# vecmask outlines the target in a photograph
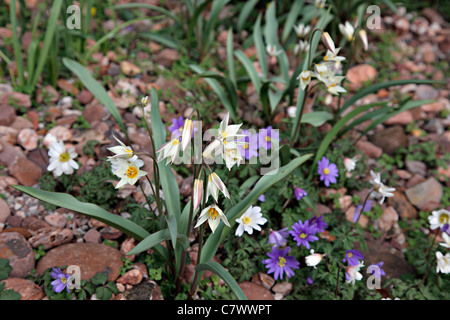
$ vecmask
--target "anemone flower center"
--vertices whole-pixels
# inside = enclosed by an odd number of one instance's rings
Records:
[[[67,281],[66,277],[61,277],[60,279],[63,284],[66,284],[67,282]]]
[[[67,152],[63,152],[65,153],[60,154],[59,158],[60,162],[67,162],[70,158],[69,154]]]
[[[286,259],[283,257],[279,257],[278,265],[281,267],[284,267],[286,263]]]
[[[301,233],[300,236],[300,238],[304,239],[308,236],[304,233]]]
[[[353,257],[353,253],[349,252],[351,253],[348,253],[348,258],[349,258]]]
[[[324,168],[323,171],[324,174],[329,174],[330,172],[329,168]]]
[[[245,224],[250,224],[251,220],[251,218],[246,216],[246,217],[243,218],[242,222]]]
[[[441,214],[439,220],[441,224],[445,224],[446,223],[449,221],[449,216],[446,214]]]

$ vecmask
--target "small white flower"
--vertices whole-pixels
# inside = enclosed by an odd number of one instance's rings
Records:
[[[316,75],[315,74],[314,72],[307,70],[305,70],[301,72],[297,78],[298,79],[300,79],[300,84],[303,91],[305,90],[305,89],[311,81],[312,76]]]
[[[208,221],[208,223],[213,233],[215,233],[214,232],[218,226],[221,220],[229,227],[230,227],[229,223],[226,217],[220,208],[215,204],[213,204],[203,209],[199,217],[199,219],[195,227],[196,228],[198,227],[206,221]]]
[[[311,255],[305,257],[305,261],[307,265],[307,266],[311,266],[315,268],[316,268],[317,264],[319,264],[323,258],[323,257],[327,255],[325,254],[314,253],[314,251],[312,248],[310,251]]]
[[[345,77],[341,76],[332,76],[325,79],[324,84],[326,85],[327,89],[328,92],[334,95],[339,95],[339,93],[343,93],[347,92],[345,88],[343,88],[340,84]]]
[[[225,147],[224,152],[222,155],[225,161],[226,165],[229,170],[231,170],[235,163],[238,167],[242,160],[243,160],[242,155],[239,149],[235,143],[231,143],[233,144]]]
[[[120,161],[125,159],[116,158],[112,157],[108,157],[107,160],[108,161],[111,163],[111,170],[113,174],[117,175],[117,173],[123,166],[122,161]],[[132,163],[139,168],[143,166],[144,164],[144,162],[135,155],[131,158],[125,161]]]
[[[350,158],[346,157],[344,157],[343,161],[345,168],[347,172],[350,172],[354,170],[356,166],[356,161],[357,163],[358,159],[357,157]]]
[[[218,201],[218,196],[219,190],[223,193],[226,198],[230,198],[230,196],[227,189],[225,185],[218,175],[214,172],[213,172],[209,175],[208,179],[207,192],[206,199],[208,199],[211,194],[217,203]]]
[[[131,147],[126,145],[114,136],[113,136],[116,141],[121,145],[119,146],[115,146],[107,149],[110,151],[114,153],[115,155],[110,158],[117,158],[128,159],[133,157],[134,153]]]
[[[51,133],[47,133],[44,138],[43,141],[43,145],[47,147],[48,149],[54,143],[58,141],[57,137]]]
[[[54,176],[58,177],[64,173],[69,175],[73,173],[75,169],[79,168],[78,164],[73,160],[77,157],[77,153],[75,153],[73,147],[67,151],[63,141],[59,140],[61,141],[55,142],[50,146],[48,154],[50,158],[49,163],[47,170],[53,172]]]
[[[320,9],[324,7],[325,5],[326,0],[315,0],[314,5],[315,3],[316,8]]]
[[[337,54],[338,54],[341,48],[336,48],[335,52],[334,53],[329,50],[327,50],[327,52],[324,58],[324,61],[328,62],[330,61],[339,62],[345,60],[346,58],[342,56],[338,56]]]
[[[450,236],[445,232],[442,233],[442,237],[443,237],[445,242],[442,242],[438,244],[444,247],[449,248],[450,248]]]
[[[239,223],[239,226],[237,227],[235,235],[238,236],[243,236],[244,231],[251,235],[253,233],[253,229],[258,231],[262,230],[260,226],[266,223],[267,219],[262,217],[261,208],[257,206],[250,206],[246,211],[240,218],[235,221]]]
[[[325,62],[323,63],[315,64],[315,75],[320,81],[324,82],[330,77],[334,76],[335,72],[333,66],[334,68],[334,63],[332,62]]]
[[[179,138],[175,138],[172,140],[162,145],[157,151],[158,156],[157,161],[159,162],[164,159],[167,159],[166,165],[172,163],[178,155],[180,150],[181,144]]]
[[[441,252],[437,251],[436,254],[437,261],[436,272],[438,273],[440,272],[446,274],[450,273],[450,253],[448,253],[444,256]]]
[[[351,284],[354,285],[356,280],[360,281],[363,277],[363,275],[359,272],[360,268],[364,267],[363,260],[360,264],[352,266],[347,266],[345,270],[346,274],[346,282]]]
[[[296,117],[296,113],[297,107],[295,106],[291,106],[287,108],[287,113],[290,118],[294,118]]]
[[[384,201],[386,196],[387,197],[391,197],[395,195],[391,192],[393,192],[397,189],[385,186],[381,181],[381,178],[380,173],[375,174],[371,169],[370,173],[373,179],[369,182],[373,185],[374,190],[371,195],[376,198],[378,197],[381,198],[380,202],[378,203],[382,204]]]
[[[345,24],[339,24],[339,26],[338,26],[341,33],[346,37],[347,41],[352,41],[353,39],[355,29],[354,28],[350,22],[346,21]]]
[[[278,56],[281,52],[282,54],[282,50],[277,50],[277,49],[276,45],[273,45],[269,44],[266,46],[266,50],[269,56],[274,57]]]
[[[139,179],[147,174],[147,172],[140,170],[138,165],[135,163],[131,163],[125,160],[119,159],[117,159],[117,164],[121,166],[120,167],[115,173],[121,180],[118,182],[115,188],[117,189],[122,187],[126,184],[134,185]]]
[[[184,151],[190,142],[194,129],[194,122],[190,119],[186,119],[184,123],[182,132],[181,137],[181,143],[182,143],[181,147],[183,151]]]
[[[307,52],[309,50],[310,46],[308,42],[306,41],[300,40],[296,45],[294,48],[294,54],[298,54],[300,52]]]
[[[306,36],[309,32],[311,28],[308,24],[308,26],[306,26],[302,23],[301,23],[298,25],[293,24],[295,25],[293,27],[298,37],[302,37]]]
[[[441,209],[436,211],[432,211],[432,213],[428,218],[430,223],[430,227],[433,231],[434,230],[438,228],[442,228],[447,224],[449,224],[450,220],[450,212],[444,209]]]
[[[366,52],[368,49],[368,41],[367,32],[363,29],[361,29],[358,34],[359,34],[360,39],[363,44],[363,47]]]
[[[195,211],[200,205],[202,200],[203,194],[203,180],[199,179],[195,179],[194,183],[193,196],[193,210]]]
[[[336,50],[334,42],[328,32],[323,32],[322,35],[322,40],[324,43],[327,49],[334,53],[336,52]]]

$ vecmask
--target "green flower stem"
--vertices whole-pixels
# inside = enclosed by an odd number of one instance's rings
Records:
[[[203,246],[203,241],[206,225],[206,222],[200,226],[199,239],[199,244],[197,258],[197,265],[198,265],[201,259],[201,255]],[[195,271],[194,278],[191,285],[191,290],[190,288],[188,299],[191,300],[196,290],[199,275],[199,271]]]

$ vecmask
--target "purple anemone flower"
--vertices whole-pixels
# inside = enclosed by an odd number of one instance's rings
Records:
[[[271,252],[266,254],[270,257],[261,262],[266,265],[266,268],[270,269],[266,272],[269,274],[274,273],[274,280],[283,279],[284,273],[289,278],[294,275],[293,269],[299,269],[299,262],[295,260],[294,256],[288,256],[288,252],[290,251],[290,247],[286,247],[285,249],[278,249],[275,247],[273,247]]]
[[[308,220],[303,223],[302,221],[299,221],[292,226],[293,231],[291,229],[290,233],[293,237],[296,242],[297,240],[297,246],[303,245],[304,246],[309,250],[310,248],[310,244],[308,243],[312,242],[317,241],[319,238],[315,235],[317,231],[316,227],[310,225]]]
[[[316,232],[324,232],[327,227],[328,227],[328,223],[325,220],[324,216],[320,216],[320,217],[315,216],[309,220],[309,225],[310,225],[316,229]]]
[[[279,136],[279,132],[277,129],[273,129],[271,125],[266,128],[264,128],[260,130],[259,135],[259,146],[264,148],[267,150],[271,150],[272,148],[272,141],[278,141],[280,140]]]
[[[301,188],[297,187],[295,187],[294,192],[295,196],[298,201],[302,199],[303,197],[307,196],[307,192]]]
[[[69,285],[69,279],[71,275],[63,273],[60,268],[52,268],[53,272],[49,273],[55,280],[51,282],[52,287],[53,285],[53,290],[57,293],[58,293],[62,292],[66,287],[67,292],[71,293],[70,292]]]
[[[343,260],[343,262],[347,262],[350,266],[354,266],[359,264],[360,262],[359,260],[365,259],[362,253],[357,250],[347,250],[345,257]]]
[[[379,263],[373,264],[368,267],[368,270],[371,270],[371,274],[379,276],[381,279],[381,276],[385,276],[386,274],[382,267],[384,263],[385,262],[380,261]]]
[[[171,131],[171,132],[175,139],[176,138],[180,137],[183,129],[184,123],[184,119],[181,115],[177,120],[177,118],[173,118],[172,121],[173,125],[169,127],[169,131]]]
[[[264,202],[265,202],[265,195],[263,194],[261,194],[258,198],[259,201]]]
[[[365,205],[364,206],[364,208],[361,207],[363,207],[363,205],[359,205],[355,207],[355,212],[353,218],[353,222],[356,223],[359,219],[360,215],[363,212],[367,212],[371,210],[372,208],[372,202],[371,200],[367,200]],[[362,212],[361,213],[361,208],[362,210]]]
[[[283,228],[283,229],[276,231],[274,231],[272,230],[269,235],[268,243],[270,243],[274,245],[279,247],[284,246],[286,245],[289,234],[288,228]]]
[[[336,179],[339,175],[339,171],[336,165],[337,164],[332,163],[325,157],[322,158],[322,159],[318,161],[318,172],[320,176],[320,181],[324,181],[324,185],[328,187],[331,183],[336,183],[338,179]]]
[[[242,156],[246,158],[248,160],[252,158],[253,157],[258,157],[258,135],[256,134],[251,134],[248,130],[244,129],[241,134],[245,135],[245,137],[237,141],[244,141],[248,143],[244,145],[238,145],[238,148]]]

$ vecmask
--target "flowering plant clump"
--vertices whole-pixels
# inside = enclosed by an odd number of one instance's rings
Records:
[[[53,230],[39,230],[29,241],[40,257],[60,240],[58,232],[74,235],[62,239],[80,244],[102,241],[89,235],[100,235],[124,254],[117,287],[100,273],[80,288],[73,289],[70,276],[55,266],[43,276],[45,289],[51,299],[128,299],[140,283],[153,285],[168,300],[248,299],[248,287],[260,286],[265,295],[283,300],[330,299],[447,299],[450,285],[450,206],[447,167],[450,162],[444,129],[448,126],[446,98],[432,86],[442,84],[440,73],[433,74],[443,56],[420,50],[412,57],[409,46],[427,42],[428,50],[442,49],[446,25],[440,20],[415,19],[406,30],[397,20],[408,21],[412,17],[401,9],[381,19],[378,13],[367,19],[359,2],[318,0],[282,2],[272,0],[268,2],[186,1],[179,8],[170,3],[153,4],[131,3],[115,6],[80,2],[91,9],[92,27],[80,32],[63,32],[55,38],[63,3],[55,1],[51,10],[40,10],[38,16],[50,14],[49,19],[37,19],[33,27],[17,21],[27,10],[8,0],[8,15],[0,7],[0,16],[11,18],[12,38],[0,51],[0,63],[8,65],[9,75],[0,71],[1,80],[10,78],[15,92],[7,94],[16,115],[4,119],[2,143],[15,142],[19,149],[1,148],[3,172],[11,174],[21,184],[12,187],[45,203],[45,219],[53,223],[54,213],[83,215],[109,227],[87,234],[86,229],[100,225],[77,217]],[[61,99],[47,97],[48,80],[66,90],[65,79],[54,73],[61,65],[51,60],[59,55],[65,68],[64,77],[74,74],[73,88]],[[25,64],[16,25],[46,39],[33,39],[26,52],[33,55]],[[144,18],[155,27],[148,50],[135,38],[142,30],[133,25]],[[101,36],[89,34],[94,27],[110,25],[99,18],[119,14],[124,21]],[[38,183],[15,168],[39,166],[44,172]],[[33,207],[18,202],[13,205],[16,216],[34,215]],[[27,110],[17,93],[28,95],[40,111]],[[129,20],[141,7],[159,12]],[[118,67],[116,54],[127,52],[119,60],[143,60],[151,55],[151,63],[122,61]],[[395,50],[406,56],[402,59],[389,59]],[[386,0],[382,15],[396,5]],[[32,147],[35,143],[46,150],[39,155]],[[116,35],[128,35],[120,41],[107,41]],[[424,67],[420,58],[436,64]],[[0,224],[1,232],[14,218]],[[47,246],[36,248],[40,241],[48,241]],[[39,32],[43,20],[48,31]],[[401,42],[399,51],[391,48]],[[401,73],[389,72],[398,67]]]

